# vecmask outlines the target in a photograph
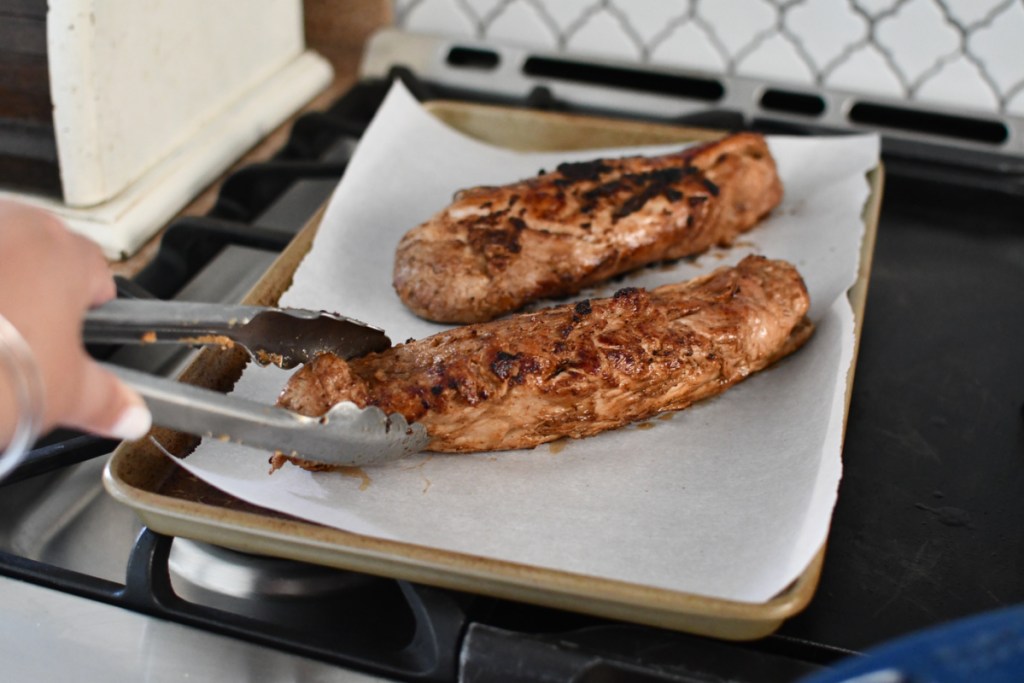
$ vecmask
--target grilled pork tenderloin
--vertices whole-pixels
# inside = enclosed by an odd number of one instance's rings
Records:
[[[667,411],[679,410],[722,391],[799,348],[810,336],[813,327],[805,316],[810,300],[799,272],[788,263],[751,255],[734,267],[725,267],[691,281],[652,289],[623,288],[610,298],[586,300],[454,329],[347,361],[327,353],[300,369],[291,379],[277,402],[281,406],[309,416],[321,415],[338,402],[351,401],[362,407],[373,405],[424,425],[430,437],[428,450],[447,452],[486,451],[530,447],[564,437],[583,438]],[[278,466],[286,460],[320,469],[298,458],[279,457]]]
[[[752,228],[780,202],[783,190],[773,159],[762,135],[743,133],[664,156],[609,159],[560,164],[554,171],[502,187],[477,187],[459,192],[453,203],[425,223],[409,231],[398,244],[392,283],[403,302],[418,316],[439,322],[468,323],[491,320],[540,299],[570,295],[611,277],[651,263],[700,253],[715,245],[729,246],[739,234]]]

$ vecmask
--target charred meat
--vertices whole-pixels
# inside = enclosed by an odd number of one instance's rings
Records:
[[[715,245],[726,246],[755,225],[779,203],[783,192],[775,164],[762,135],[741,133],[707,144],[659,157],[633,157],[564,164],[537,177],[501,187],[477,187],[460,192],[453,203],[430,220],[406,233],[397,248],[393,283],[401,299],[416,315],[439,322],[467,323],[491,320],[536,300],[573,294],[611,277],[651,263],[700,253]]]
[[[802,278],[791,264],[751,255],[734,267],[725,267],[689,282],[651,289],[625,288],[610,298],[587,300],[454,329],[345,362],[327,353],[294,374],[281,396],[279,405],[306,415],[319,416],[340,401],[351,401],[362,407],[373,405],[423,424],[431,437],[430,451],[465,452],[530,447],[564,437],[585,437],[663,412],[681,409],[724,390],[800,347],[813,330],[805,315],[810,302]]]

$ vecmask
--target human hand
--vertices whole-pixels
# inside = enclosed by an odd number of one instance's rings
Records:
[[[148,430],[152,418],[139,395],[89,357],[83,345],[81,332],[85,311],[115,297],[116,289],[111,272],[99,248],[91,241],[66,229],[59,219],[46,212],[13,202],[0,200],[0,312],[24,338],[35,359],[43,384],[43,413],[41,417],[41,434],[59,425],[122,439],[141,438]],[[19,407],[14,399],[11,377],[0,368],[0,448],[8,443],[17,425]]]

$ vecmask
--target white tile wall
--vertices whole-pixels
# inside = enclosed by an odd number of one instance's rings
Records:
[[[1024,116],[1024,0],[395,0],[396,25],[411,31],[472,37],[578,55],[596,55],[639,62],[768,79],[773,81],[885,95],[961,109]]]

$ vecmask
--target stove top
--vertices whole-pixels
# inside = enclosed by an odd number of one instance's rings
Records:
[[[997,169],[907,153],[906,141],[886,153],[887,180],[844,450],[844,472],[819,588],[809,607],[770,637],[751,643],[731,643],[392,580],[243,554],[152,533],[101,492],[99,473],[113,442],[64,432],[49,436],[7,483],[0,501],[0,575],[132,615],[152,615],[210,643],[250,643],[342,675],[351,670],[398,680],[512,680],[791,681],[888,639],[954,618],[1022,602],[1024,542],[1016,532],[1024,522],[1020,458],[1024,451],[1024,362],[1018,343],[1024,330],[1024,246],[1022,173],[1012,165]],[[540,87],[518,97],[481,94],[419,77],[399,67],[385,77],[364,79],[327,111],[298,119],[288,144],[273,161],[252,165],[229,179],[210,215],[172,223],[156,257],[132,282],[121,282],[125,294],[194,300],[237,301],[329,195],[393,78],[401,78],[420,100],[455,98],[557,110],[591,111]],[[188,354],[124,349],[92,349],[115,362],[169,375],[188,361]],[[778,130],[781,124],[708,108],[686,116],[686,122],[727,129]],[[821,130],[785,122],[787,133],[817,133]]]

